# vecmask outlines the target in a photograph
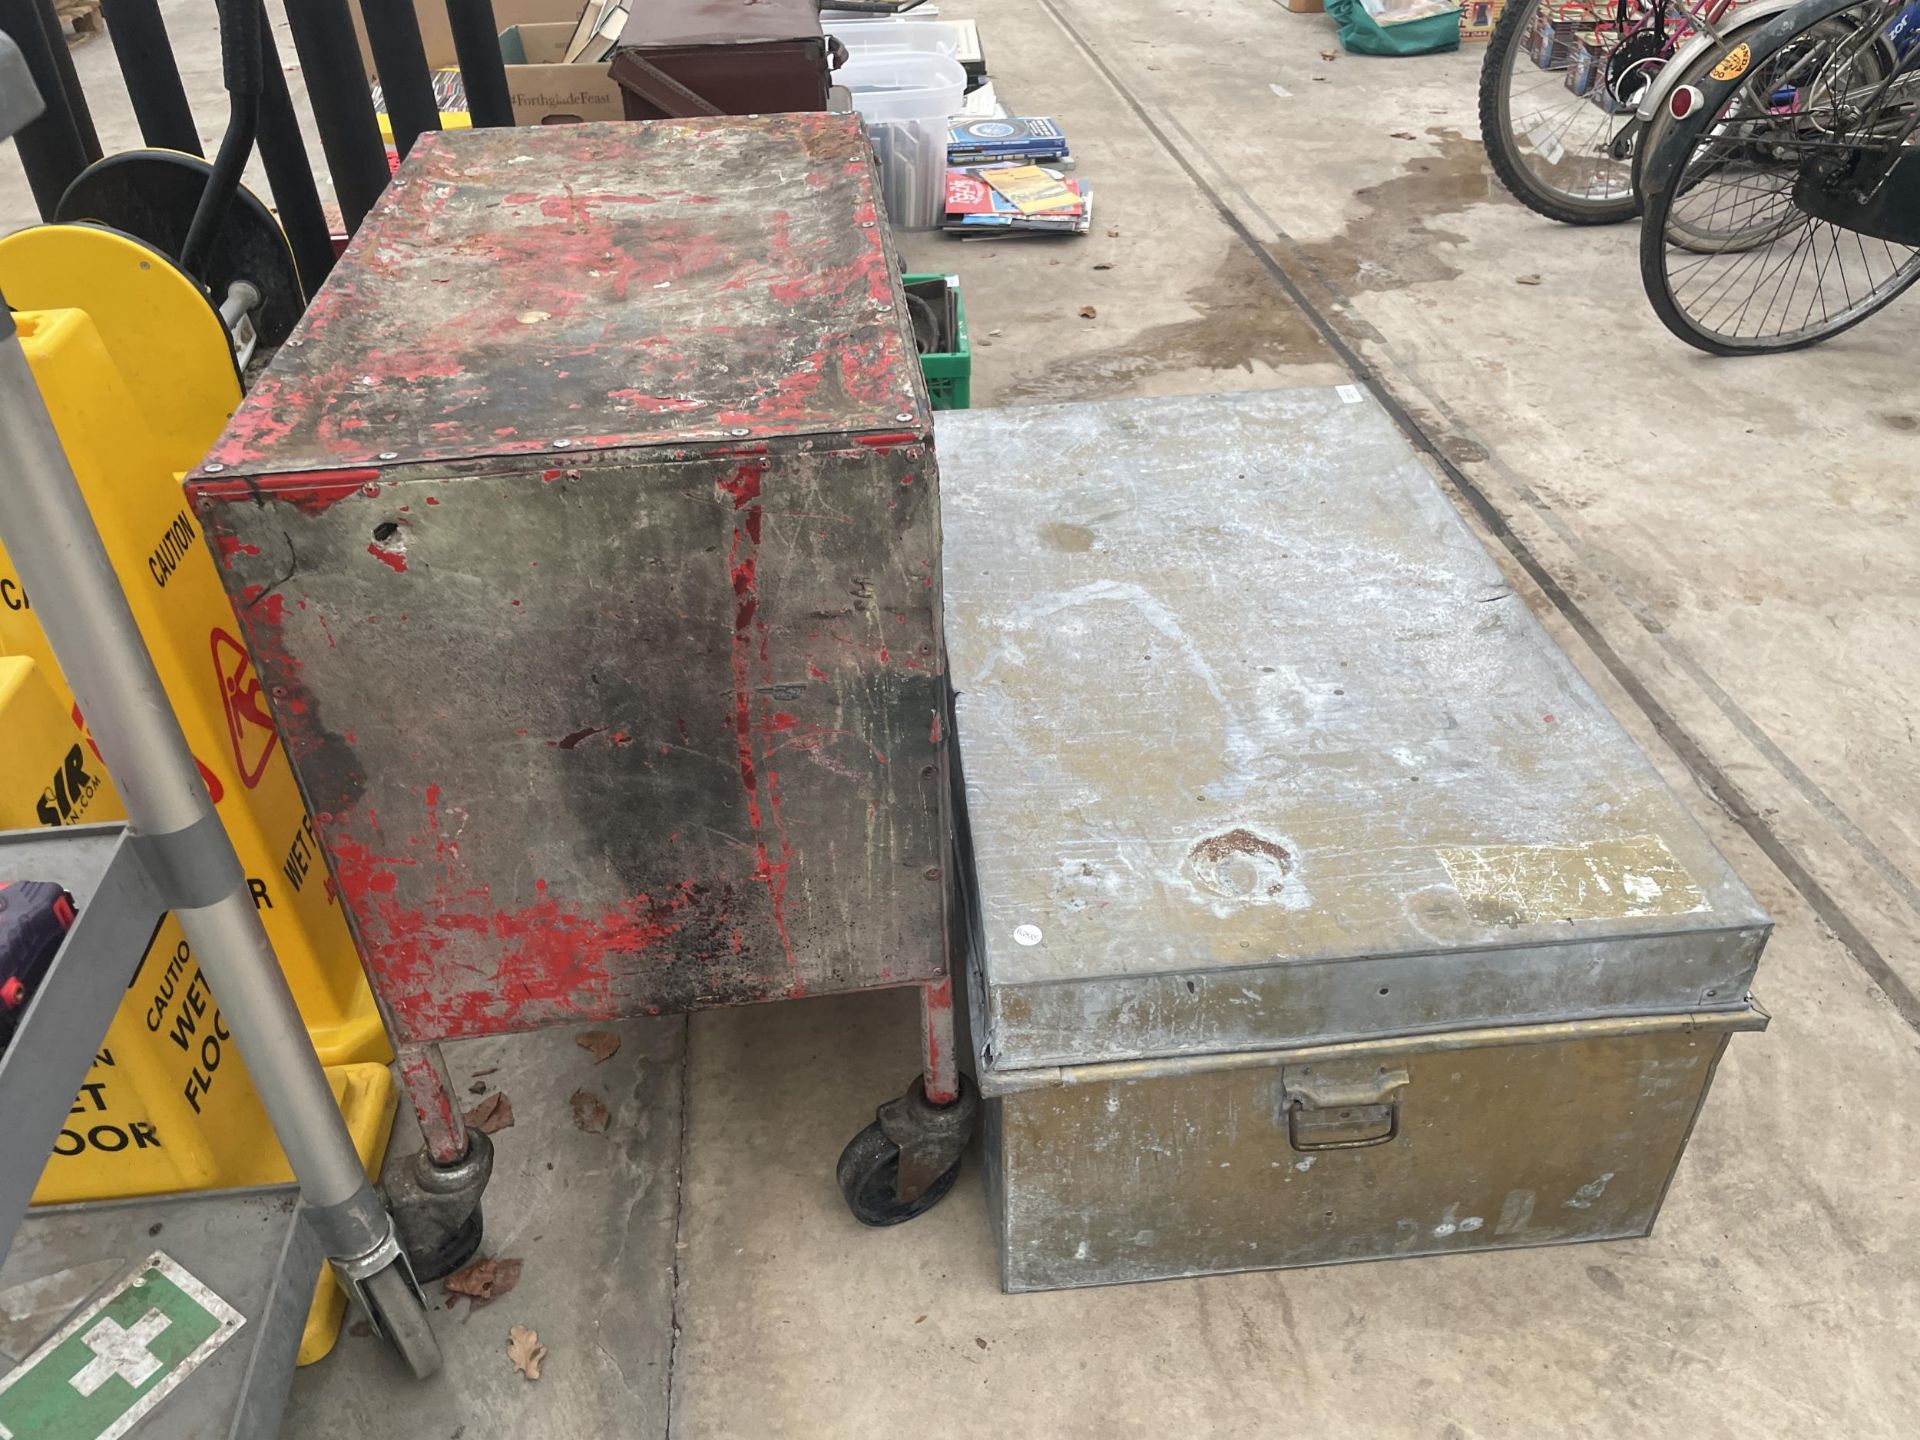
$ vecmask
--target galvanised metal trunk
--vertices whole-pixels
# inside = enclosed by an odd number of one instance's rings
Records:
[[[465,1135],[420,1047],[448,1037],[885,985],[943,985],[944,769],[938,506],[927,405],[865,139],[854,116],[797,115],[425,135],[290,340],[190,483],[318,831],[440,1159],[461,1154]],[[326,884],[317,853],[295,847],[288,873]]]
[[[1748,991],[1770,920],[1495,568],[1381,411],[1352,386],[1333,389],[952,413],[940,417],[947,598],[970,907],[969,1014],[985,1115],[988,1182],[1009,1290],[1645,1234],[1652,1224],[1729,1033],[1766,1024]]]

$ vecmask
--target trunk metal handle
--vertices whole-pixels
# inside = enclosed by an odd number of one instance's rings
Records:
[[[1381,1068],[1369,1076],[1339,1077],[1317,1072],[1312,1066],[1284,1067],[1282,1081],[1289,1145],[1300,1153],[1365,1148],[1392,1142],[1400,1132],[1401,1093],[1411,1081],[1407,1070]],[[1312,1139],[1301,1135],[1302,1114],[1329,1115],[1337,1111],[1339,1121],[1385,1123],[1383,1132],[1344,1139]]]

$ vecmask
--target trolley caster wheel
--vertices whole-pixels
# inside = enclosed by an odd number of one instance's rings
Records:
[[[418,1250],[409,1249],[408,1258],[419,1278],[424,1281],[438,1280],[450,1275],[471,1260],[480,1248],[484,1233],[483,1209],[477,1204],[469,1216],[440,1242],[427,1245]]]
[[[488,1135],[470,1130],[468,1154],[448,1166],[435,1166],[424,1150],[414,1155],[409,1163],[390,1167],[385,1186],[400,1244],[405,1251],[415,1277],[422,1282],[444,1278],[472,1258],[480,1246],[483,1232],[481,1197],[491,1174],[494,1151]]]
[[[900,1147],[887,1137],[877,1121],[859,1132],[842,1152],[836,1167],[836,1177],[850,1211],[863,1224],[875,1227],[892,1226],[916,1218],[944,1198],[957,1179],[961,1165],[959,1159],[912,1200],[901,1200],[898,1194]]]
[[[397,1260],[362,1280],[359,1292],[374,1330],[393,1347],[416,1380],[425,1380],[440,1371],[442,1360],[440,1348],[431,1327],[424,1300],[415,1287],[403,1261]]]
[[[938,1107],[926,1099],[923,1080],[916,1080],[906,1095],[879,1107],[876,1121],[858,1133],[843,1151],[836,1166],[836,1179],[852,1215],[863,1224],[876,1227],[896,1225],[912,1219],[932,1208],[951,1190],[959,1174],[964,1150],[971,1135],[978,1106],[978,1094],[963,1076],[960,1095],[948,1105]]]

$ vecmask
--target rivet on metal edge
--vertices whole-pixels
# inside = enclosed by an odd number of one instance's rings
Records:
[[[561,449],[569,448],[573,443],[572,439],[563,438],[552,441],[552,448]]]
[[[894,307],[889,303],[884,303],[875,306],[876,313],[890,313]]]
[[[211,462],[204,465],[202,468],[206,473],[217,473],[223,471],[225,467],[222,463],[216,462]]]
[[[732,427],[728,433],[733,436],[746,436],[751,433],[750,429],[746,427]]]
[[[860,228],[872,229],[876,227],[877,222],[873,221],[868,221],[866,222],[860,222]]]
[[[388,451],[378,452],[377,458],[386,461],[390,461],[399,458],[398,452]]]
[[[911,422],[915,417],[914,413],[910,411],[903,411],[896,414],[896,420],[902,422]]]

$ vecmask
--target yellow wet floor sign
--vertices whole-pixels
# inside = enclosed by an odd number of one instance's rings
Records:
[[[163,1253],[157,1253],[91,1304],[0,1381],[0,1440],[117,1440],[160,1403],[244,1324],[246,1318]]]

